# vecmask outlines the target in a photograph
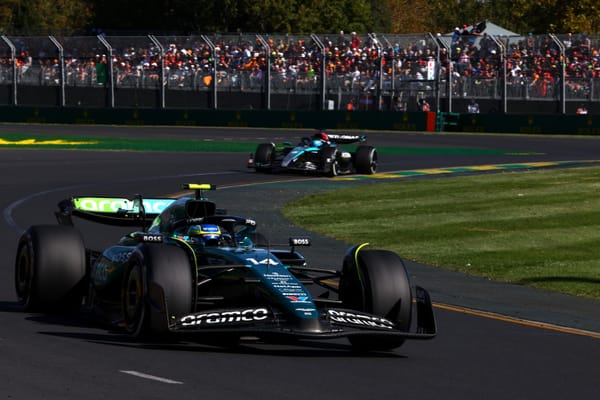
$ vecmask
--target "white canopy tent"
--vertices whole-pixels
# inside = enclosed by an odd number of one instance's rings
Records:
[[[485,20],[475,24],[469,25],[465,28],[461,27],[454,28],[457,29],[462,33],[466,29],[469,33],[474,29],[475,25],[479,28],[481,34],[486,34],[490,36],[497,37],[520,38],[523,36],[511,31],[491,22],[487,20]],[[444,34],[440,35],[440,39],[449,46],[451,45],[452,39],[454,32]]]

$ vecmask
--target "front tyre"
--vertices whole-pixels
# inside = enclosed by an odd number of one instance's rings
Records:
[[[165,336],[169,331],[169,323],[174,319],[190,313],[192,309],[194,278],[190,261],[185,251],[177,247],[160,244],[144,244],[139,246],[131,256],[124,278],[122,294],[122,308],[124,324],[128,333],[137,338],[155,338]]]
[[[378,157],[376,148],[369,146],[359,146],[356,152],[355,159],[355,167],[358,174],[364,174],[368,175],[376,173],[377,169],[378,161]]]
[[[274,159],[275,155],[275,147],[273,143],[260,143],[255,151],[254,158],[255,170],[258,172],[272,172]]]
[[[380,316],[394,323],[395,329],[406,331],[410,329],[412,309],[412,294],[408,274],[401,258],[393,252],[385,250],[362,250],[360,246],[355,246],[348,251],[344,259],[339,294],[344,307]],[[350,336],[349,339],[354,348],[361,351],[382,350],[389,350],[401,346],[404,342],[404,338],[392,337],[372,337],[367,336]]]
[[[61,311],[72,310],[80,307],[85,289],[86,265],[85,249],[82,237],[76,229],[70,226],[52,225],[38,225],[29,227],[21,237],[18,244],[14,275],[16,292],[19,304],[27,311]]]
[[[337,149],[334,147],[325,147],[321,152],[321,161],[322,165],[321,167],[323,172],[329,177],[334,177],[338,176],[339,172],[339,168],[338,153]]]

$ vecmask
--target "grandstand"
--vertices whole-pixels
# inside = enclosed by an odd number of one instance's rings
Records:
[[[532,113],[573,114],[582,106],[591,114],[600,114],[600,36],[569,33],[519,36],[504,32],[487,32],[473,25],[445,35],[427,33],[396,35],[381,33],[357,34],[356,32],[312,35],[237,34],[233,35],[215,34],[192,36],[144,36],[24,37],[2,36],[0,43],[0,105],[23,106],[109,107],[285,110],[342,110],[352,101],[357,111],[417,111],[421,100],[426,99],[433,111],[466,113],[470,104],[476,100],[481,113]]]

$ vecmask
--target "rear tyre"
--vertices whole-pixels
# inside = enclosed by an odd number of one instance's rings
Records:
[[[124,277],[122,299],[123,319],[127,332],[134,337],[142,339],[159,338],[164,337],[169,331],[169,321],[190,313],[192,309],[194,279],[190,262],[186,252],[178,247],[158,244],[143,244],[131,255],[128,267]]]
[[[408,274],[401,258],[393,252],[384,250],[361,250],[357,252],[358,245],[349,250],[344,259],[339,294],[344,307],[380,316],[394,323],[396,329],[407,332],[410,328],[412,309],[412,294]],[[404,342],[404,338],[378,336],[374,337],[366,336],[350,336],[349,339],[354,348],[361,351],[388,350],[401,346]]]
[[[370,175],[376,173],[377,169],[378,160],[377,151],[375,147],[369,146],[359,146],[356,152],[356,156],[355,165],[357,173],[362,174]]]
[[[81,304],[85,288],[86,266],[85,247],[80,233],[74,227],[57,225],[39,225],[30,227],[21,237],[18,244],[14,275],[16,292],[19,304],[27,311],[53,311],[58,312],[77,309]]]
[[[254,156],[255,170],[258,172],[271,172],[273,168],[273,164],[275,153],[275,146],[271,143],[263,143],[258,145]]]

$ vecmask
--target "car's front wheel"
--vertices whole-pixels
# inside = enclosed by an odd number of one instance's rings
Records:
[[[183,316],[191,312],[192,308],[194,279],[190,262],[185,251],[177,247],[158,244],[142,244],[132,254],[124,277],[122,293],[122,306],[123,318],[127,332],[138,338],[146,338],[161,337],[169,333],[169,324],[172,319]]]
[[[254,160],[255,170],[258,172],[271,172],[273,168],[273,163],[275,155],[275,146],[271,143],[260,143],[257,148],[254,155]]]
[[[330,177],[336,177],[339,173],[339,169],[338,152],[336,148],[332,147],[328,147],[321,150],[321,155],[322,169],[325,174]]]
[[[357,310],[380,316],[390,321],[394,324],[395,329],[406,331],[410,329],[412,309],[412,294],[408,274],[401,258],[393,252],[385,250],[363,250],[361,246],[355,246],[348,251],[344,259],[339,294],[345,308]],[[404,338],[391,336],[385,337],[364,335],[366,336],[350,336],[349,340],[355,349],[363,351],[376,350],[389,350],[401,346],[404,342]]]

